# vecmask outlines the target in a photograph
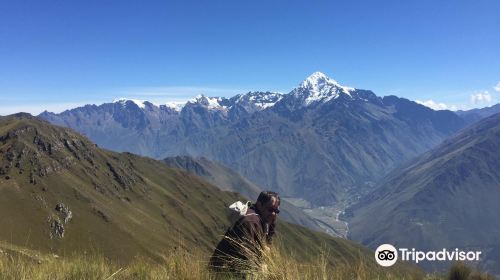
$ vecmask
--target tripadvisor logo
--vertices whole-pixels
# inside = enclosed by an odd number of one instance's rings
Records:
[[[390,244],[384,244],[379,246],[375,252],[375,259],[379,265],[386,267],[387,267],[391,266],[395,264],[398,258],[398,253],[396,248]]]
[[[439,251],[427,251],[427,252],[415,250],[415,248],[410,249],[402,248],[396,249],[392,244],[383,244],[378,247],[375,252],[375,259],[378,264],[382,266],[387,267],[394,265],[398,259],[398,255],[402,261],[412,261],[418,264],[420,261],[479,261],[482,251],[462,251],[457,248],[454,250],[443,249]]]

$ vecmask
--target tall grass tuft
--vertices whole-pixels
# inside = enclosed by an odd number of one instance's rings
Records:
[[[472,269],[462,262],[457,262],[459,263],[456,263],[451,267],[449,272],[447,276],[447,280],[495,280],[495,277],[486,273],[483,273],[479,271],[475,270]]]

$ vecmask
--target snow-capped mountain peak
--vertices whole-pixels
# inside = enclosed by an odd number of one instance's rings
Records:
[[[146,110],[146,108],[158,108],[162,106],[168,107],[169,108],[177,112],[180,112],[186,103],[185,101],[173,101],[167,102],[164,104],[156,104],[149,101],[143,100],[134,99],[122,98],[118,98],[113,101],[113,103],[117,103],[123,105],[121,106],[126,106],[128,102],[131,102],[138,106],[141,110]]]
[[[163,105],[177,112],[180,112],[184,106],[185,106],[187,102],[183,101],[169,101],[171,102],[167,102]]]
[[[249,111],[253,111],[267,109],[265,108],[272,107],[277,102],[283,98],[283,94],[278,92],[249,92],[247,93],[238,95],[235,104],[239,104]]]
[[[326,102],[330,100],[338,97],[342,93],[351,96],[351,92],[354,91],[354,88],[346,87],[339,84],[338,82],[321,72],[315,72],[312,74],[299,85],[299,87],[293,90],[292,94],[297,97],[303,99],[304,105],[308,105],[319,101]]]
[[[188,101],[188,103],[194,104],[198,104],[206,107],[209,109],[226,109],[226,107],[221,104],[223,100],[223,98],[219,97],[206,97],[205,95],[201,94],[199,95],[198,95],[194,98]]]
[[[330,85],[341,86],[338,82],[321,72],[315,72],[312,74],[303,81],[300,85],[300,87],[307,88],[317,88],[322,87],[326,85]]]
[[[113,103],[118,103],[124,106],[125,106],[128,101],[130,101],[136,104],[139,108],[143,109],[146,107],[146,103],[149,101],[134,99],[120,98],[113,100]]]

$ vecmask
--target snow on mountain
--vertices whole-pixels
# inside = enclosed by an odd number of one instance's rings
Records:
[[[234,103],[239,105],[245,108],[248,112],[262,110],[271,107],[283,98],[283,94],[276,92],[247,92],[249,93],[236,95]]]
[[[171,101],[164,104],[155,104],[151,102],[143,100],[123,98],[115,99],[112,103],[117,103],[123,105],[121,106],[126,106],[128,102],[132,102],[142,109],[145,109],[148,104],[155,107],[159,107],[164,106],[174,110],[180,112],[184,106],[188,103],[193,104],[198,104],[206,107],[209,109],[218,109],[216,110],[224,109],[228,106],[221,105],[226,98],[216,97],[207,97],[202,94],[186,102],[180,101]]]
[[[340,85],[338,82],[330,78],[324,74],[320,72],[315,72],[300,84],[298,88],[294,89],[291,94],[298,98],[303,99],[304,105],[308,105],[319,101],[324,102],[337,98],[342,93],[352,97],[350,93],[356,89]]]
[[[119,98],[114,100],[113,103],[118,103],[124,106],[126,105],[127,101],[130,101],[136,104],[139,108],[144,109],[146,107],[145,103],[149,101],[135,99]]]
[[[158,108],[162,106],[168,107],[168,108],[172,109],[177,112],[180,112],[187,102],[183,101],[173,101],[167,102],[164,104],[159,104],[153,103],[149,101],[134,99],[123,98],[119,98],[114,100],[113,103],[117,103],[123,105],[121,106],[126,106],[127,102],[132,102],[138,106],[139,108],[144,109],[148,106],[156,107]]]
[[[209,109],[224,110],[228,109],[226,105],[223,105],[224,101],[227,101],[227,99],[222,97],[206,97],[205,95],[201,94],[202,95],[198,95],[194,98],[188,101],[188,103],[193,104],[198,104],[206,107]]]
[[[219,97],[208,97],[203,94],[198,95],[186,102],[174,101],[159,105],[147,101],[135,99],[120,98],[113,101],[115,103],[119,103],[125,106],[129,100],[134,103],[141,109],[145,109],[148,104],[158,107],[165,106],[179,113],[187,104],[196,105],[200,105],[210,110],[229,111],[236,103],[250,113],[263,110],[273,106],[285,97],[289,96],[299,100],[301,106],[306,106],[318,102],[324,103],[337,98],[343,93],[352,98],[356,98],[351,93],[356,90],[354,88],[343,86],[333,79],[320,72],[315,72],[306,79],[296,88],[288,94],[284,94],[276,92],[249,92],[245,94],[239,94],[231,98]]]
[[[167,104],[162,104],[165,106],[172,109],[177,112],[180,112],[182,109],[186,104],[186,102],[178,101],[173,101],[169,102],[165,103]]]

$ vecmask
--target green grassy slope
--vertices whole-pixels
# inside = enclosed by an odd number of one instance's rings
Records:
[[[69,130],[56,127],[34,119],[5,118],[1,120],[0,153],[3,157],[0,184],[1,238],[16,244],[28,244],[38,249],[59,252],[96,248],[115,258],[127,260],[137,254],[156,255],[175,246],[191,247],[195,245],[209,250],[219,238],[219,234],[228,226],[224,210],[229,201],[237,200],[236,194],[220,191],[207,183],[180,171],[167,168],[162,163],[130,154],[119,154],[101,150],[88,140]],[[50,238],[51,223],[56,219],[65,227],[64,238]],[[65,204],[72,213],[73,218],[64,225],[61,213],[55,210],[57,203]]]

